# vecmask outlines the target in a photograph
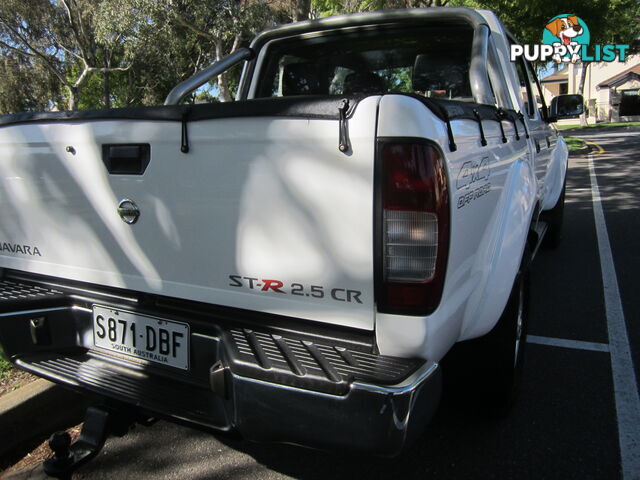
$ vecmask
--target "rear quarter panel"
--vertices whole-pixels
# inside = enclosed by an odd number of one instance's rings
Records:
[[[428,138],[439,144],[445,157],[450,195],[451,238],[443,296],[439,308],[432,314],[425,317],[395,315],[378,313],[376,319],[377,340],[381,353],[391,355],[416,356],[438,360],[458,341],[479,336],[489,331],[497,321],[505,305],[520,262],[534,207],[536,182],[525,137],[516,141],[513,126],[507,122],[502,123],[509,142],[502,144],[499,126],[495,121],[482,121],[488,145],[481,146],[478,123],[468,120],[456,120],[451,122],[458,151],[449,152],[445,124],[421,103],[409,97],[387,95],[382,98],[379,110],[378,137],[411,137]]]

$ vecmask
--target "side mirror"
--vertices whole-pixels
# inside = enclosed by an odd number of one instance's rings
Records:
[[[555,122],[561,119],[566,119],[577,118],[584,113],[584,100],[582,95],[559,95],[552,99],[548,118],[549,122]]]

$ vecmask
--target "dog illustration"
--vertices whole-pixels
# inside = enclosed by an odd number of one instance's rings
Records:
[[[551,32],[555,36],[559,38],[564,45],[569,45],[572,39],[582,34],[583,30],[578,21],[578,16],[566,16],[568,17],[558,18],[547,24],[545,28]]]
[[[574,15],[570,15],[570,16],[554,19],[544,27],[560,40],[563,45],[576,45],[576,42],[572,41],[575,37],[583,34],[583,27],[579,25],[578,17]],[[580,58],[576,55],[573,55],[572,62],[574,63]],[[553,57],[556,62],[562,61],[559,55]]]

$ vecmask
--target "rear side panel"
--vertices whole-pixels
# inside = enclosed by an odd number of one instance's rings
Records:
[[[413,137],[429,139],[439,144],[445,158],[449,185],[451,229],[448,260],[443,294],[438,308],[429,316],[406,316],[379,313],[376,318],[376,329],[379,351],[388,355],[413,355],[418,357],[440,360],[455,342],[484,334],[493,327],[506,303],[510,288],[518,268],[531,216],[535,177],[530,166],[527,143],[524,134],[517,139],[511,122],[502,121],[507,143],[501,141],[502,134],[498,122],[483,120],[483,129],[487,142],[487,146],[482,146],[478,122],[470,120],[455,120],[451,122],[457,150],[452,152],[449,147],[446,125],[417,100],[406,96],[388,95],[380,102],[378,132],[379,137]]]
[[[349,122],[350,152],[338,152],[338,121],[306,118],[236,118],[205,120],[188,123],[190,152],[182,155],[180,122],[104,120],[87,122],[15,125],[0,128],[0,203],[0,267],[10,268],[99,284],[373,330],[373,168],[377,96],[361,101]],[[151,160],[143,175],[109,175],[101,157],[103,144],[150,143]],[[122,199],[132,200],[141,212],[135,225],[125,224],[116,211]]]

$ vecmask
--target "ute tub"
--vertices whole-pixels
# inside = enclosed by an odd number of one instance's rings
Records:
[[[243,438],[255,441],[291,443],[321,449],[348,449],[388,456],[395,455],[420,434],[435,410],[440,397],[441,377],[437,363],[378,355],[362,338],[341,331],[300,330],[301,322],[255,326],[239,310],[231,314],[182,302],[170,308],[168,299],[144,299],[133,292],[106,291],[8,279],[0,282],[0,343],[8,357],[18,367],[53,381],[147,413],[219,432],[239,433]],[[190,367],[187,371],[129,360],[95,348],[93,344],[93,317],[91,305],[107,303],[121,310],[159,316],[155,309],[162,305],[162,318],[188,323],[190,327]]]

